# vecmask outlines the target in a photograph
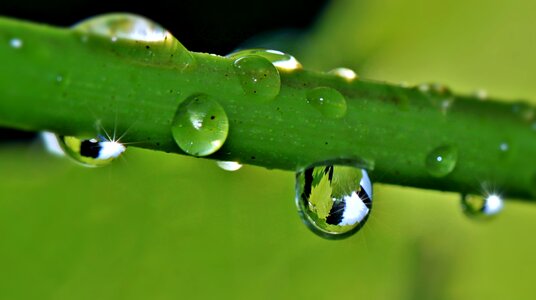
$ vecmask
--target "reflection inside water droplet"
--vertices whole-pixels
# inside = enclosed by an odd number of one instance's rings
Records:
[[[100,136],[96,138],[86,139],[82,139],[71,136],[57,136],[61,148],[65,154],[79,164],[89,167],[98,167],[108,165],[115,159],[121,155],[126,150],[125,146],[117,141],[112,141]]]
[[[364,225],[370,214],[372,206],[372,186],[366,170],[347,165],[329,164],[312,166],[296,174],[296,203],[301,217],[305,224],[315,233],[325,238],[332,239],[338,239],[347,237],[355,233]]]
[[[488,218],[496,215],[503,210],[504,203],[503,198],[496,194],[489,194],[487,195],[463,195],[461,201],[462,208],[464,213],[468,216],[472,218]]]

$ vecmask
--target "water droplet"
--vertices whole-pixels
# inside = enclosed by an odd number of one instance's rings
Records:
[[[253,55],[248,55],[237,58],[234,62],[234,66],[244,92],[254,98],[264,102],[272,100],[279,94],[280,88],[280,77],[278,71],[271,62],[261,56]]]
[[[239,170],[242,166],[240,163],[232,161],[217,161],[217,165],[222,169],[228,171],[235,171]]]
[[[58,136],[54,133],[46,131],[40,133],[40,138],[44,145],[46,150],[50,153],[57,156],[64,156],[65,154],[62,148],[58,139]]]
[[[509,149],[509,144],[505,142],[502,142],[499,146],[499,150],[503,152],[507,152]]]
[[[337,119],[345,116],[347,109],[347,105],[346,101],[344,97],[341,93],[334,89],[329,87],[317,87],[307,92],[307,102],[313,105],[317,109],[325,116],[329,118]]]
[[[425,162],[426,169],[431,176],[438,177],[443,177],[451,173],[454,169],[456,165],[458,157],[458,152],[456,147],[450,146],[440,146],[431,151],[427,156]]]
[[[191,155],[200,156],[204,156],[209,155],[217,151],[224,143],[227,137],[229,128],[229,123],[227,115],[224,109],[218,102],[208,95],[194,95],[182,102],[179,106],[172,124],[172,135],[179,147],[185,152]]]
[[[74,25],[73,28],[76,32],[81,34],[81,42],[88,43],[95,36],[110,40],[110,44],[135,42],[139,44],[138,47],[129,47],[122,53],[123,48],[115,48],[116,53],[128,55],[132,53],[133,49],[139,49],[143,45],[143,50],[147,53],[146,57],[137,56],[136,58],[148,60],[150,58],[152,63],[159,63],[169,65],[177,64],[182,65],[182,69],[194,65],[194,59],[190,52],[168,31],[155,22],[144,17],[138,15],[126,13],[111,13],[90,18]]]
[[[153,42],[162,42],[173,37],[170,33],[161,26],[155,22],[139,15],[124,13],[113,13],[111,14],[106,14],[90,18],[75,25],[73,28],[77,30],[106,37],[109,37],[112,42],[115,42],[120,39]]]
[[[303,171],[296,174],[296,203],[303,222],[315,233],[322,237],[330,239],[339,239],[347,237],[358,231],[365,223],[369,217],[372,206],[372,186],[366,170],[351,165],[335,164],[331,162],[326,164],[318,164],[307,168]]]
[[[503,198],[496,194],[489,194],[487,195],[462,195],[461,203],[463,211],[466,215],[472,218],[488,218],[496,215],[503,209],[504,203]]]
[[[330,74],[332,74],[342,78],[349,82],[350,82],[358,78],[357,74],[352,70],[348,68],[337,68],[327,72]]]
[[[107,165],[122,154],[126,149],[124,145],[116,141],[111,141],[101,136],[89,139],[82,139],[71,136],[58,136],[57,138],[61,147],[65,154],[76,162],[88,167],[98,167]]]
[[[249,49],[241,50],[230,54],[226,57],[233,58],[237,58],[249,55],[254,55],[263,57],[269,61],[278,69],[282,71],[288,71],[286,72],[297,70],[303,68],[301,64],[291,55],[280,51],[267,49]]]
[[[483,101],[488,99],[488,93],[487,91],[483,89],[480,89],[474,92],[476,93],[474,94],[477,99]]]
[[[17,49],[21,48],[23,45],[23,41],[21,39],[17,38],[12,38],[9,42],[11,47]]]

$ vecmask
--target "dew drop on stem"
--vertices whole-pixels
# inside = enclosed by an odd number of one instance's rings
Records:
[[[329,87],[318,87],[308,91],[306,96],[307,102],[317,109],[319,111],[327,118],[337,119],[341,118],[345,116],[347,111],[347,105],[345,97],[341,93],[334,89]]]
[[[456,147],[452,146],[445,145],[436,148],[429,152],[425,160],[425,167],[429,174],[435,177],[443,177],[451,173],[454,169],[457,163],[458,157],[458,151]]]
[[[206,156],[218,151],[226,141],[229,129],[229,122],[226,112],[216,99],[207,95],[202,94],[189,97],[180,104],[173,120],[171,130],[174,140],[181,149],[188,154],[196,156]]]
[[[252,49],[247,49],[236,51],[226,56],[232,58],[237,58],[249,55],[254,55],[263,57],[272,63],[279,71],[284,72],[290,72],[303,69],[301,64],[295,57],[291,55],[277,50],[256,48]]]

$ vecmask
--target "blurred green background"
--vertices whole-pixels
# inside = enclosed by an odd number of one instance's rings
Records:
[[[342,241],[328,241],[315,236],[300,222],[294,203],[294,177],[292,173],[247,166],[236,172],[227,172],[218,168],[213,161],[130,148],[123,159],[105,169],[87,169],[46,153],[37,141],[30,144],[2,143],[0,150],[0,299],[167,299],[190,298],[274,299],[535,299],[536,257],[532,256],[536,247],[532,232],[536,230],[536,205],[524,202],[508,201],[503,214],[487,223],[466,219],[460,210],[459,195],[375,184],[373,212],[366,226],[355,236]],[[322,70],[343,66],[354,68],[360,76],[393,82],[442,82],[461,92],[468,93],[484,87],[493,96],[535,99],[536,45],[535,2],[530,0],[499,1],[469,0],[426,1],[410,0],[340,0],[327,2],[317,14],[310,12],[311,20],[296,24],[277,21],[290,26],[308,26],[287,49],[296,54],[306,67]],[[262,11],[262,5],[236,7],[247,16],[249,10]],[[194,50],[212,52],[208,48]],[[160,21],[157,14],[150,18]]]

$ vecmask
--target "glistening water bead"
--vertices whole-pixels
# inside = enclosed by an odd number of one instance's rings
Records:
[[[130,40],[150,42],[161,42],[171,37],[171,34],[161,26],[155,22],[139,15],[124,13],[114,13],[110,14],[105,14],[90,18],[74,25],[74,29],[96,35],[109,37],[112,42],[115,42],[121,39],[126,40]]]
[[[347,165],[341,165],[330,163],[312,166],[296,174],[296,203],[303,222],[315,233],[322,237],[330,239],[339,239],[347,237],[355,233],[364,225],[370,214],[372,206],[372,186],[366,170]]]
[[[345,99],[343,95],[335,89],[328,87],[317,87],[309,91],[308,90],[306,97],[308,102],[324,115],[326,117],[336,119],[343,118],[346,114],[347,108],[347,104]]]
[[[126,13],[111,13],[90,18],[74,25],[73,30],[81,35],[81,41],[85,43],[107,39],[110,43],[96,43],[100,47],[104,47],[122,43],[129,43],[128,47],[122,47],[114,46],[113,51],[114,55],[132,55],[134,59],[143,59],[145,63],[149,62],[154,63],[177,67],[182,70],[194,65],[194,59],[192,55],[172,34],[155,22],[144,17],[138,15]],[[141,48],[145,55],[137,55]],[[99,38],[91,38],[94,36]]]
[[[262,102],[267,102],[274,99],[279,94],[281,82],[279,72],[270,61],[260,56],[254,55],[248,55],[237,58],[234,62],[234,67],[240,81],[241,86],[245,93],[253,98]]]
[[[200,156],[204,156],[209,155],[217,151],[224,143],[227,137],[229,128],[229,123],[227,115],[222,106],[214,99],[210,96],[201,94],[192,96],[182,102],[179,106],[173,121],[171,130],[174,139],[180,148],[185,152],[191,155]]]
[[[486,195],[462,195],[461,204],[464,214],[472,218],[487,219],[496,215],[502,211],[504,205],[504,201],[499,195],[495,194],[490,194]]]
[[[116,141],[110,141],[102,137],[87,139],[81,139],[71,136],[57,136],[59,144],[66,155],[78,163],[88,167],[96,167],[105,166],[109,164],[123,153],[126,149],[124,145]]]
[[[436,148],[431,151],[426,157],[425,162],[426,169],[431,176],[438,177],[443,177],[451,173],[454,169],[456,165],[458,157],[458,151],[456,147],[452,146],[445,145]]]
[[[288,72],[298,70],[303,68],[300,62],[296,58],[291,55],[277,50],[263,49],[256,48],[254,49],[246,49],[231,53],[226,57],[232,58],[236,58],[243,57],[249,55],[261,56],[269,61],[279,70]]]

